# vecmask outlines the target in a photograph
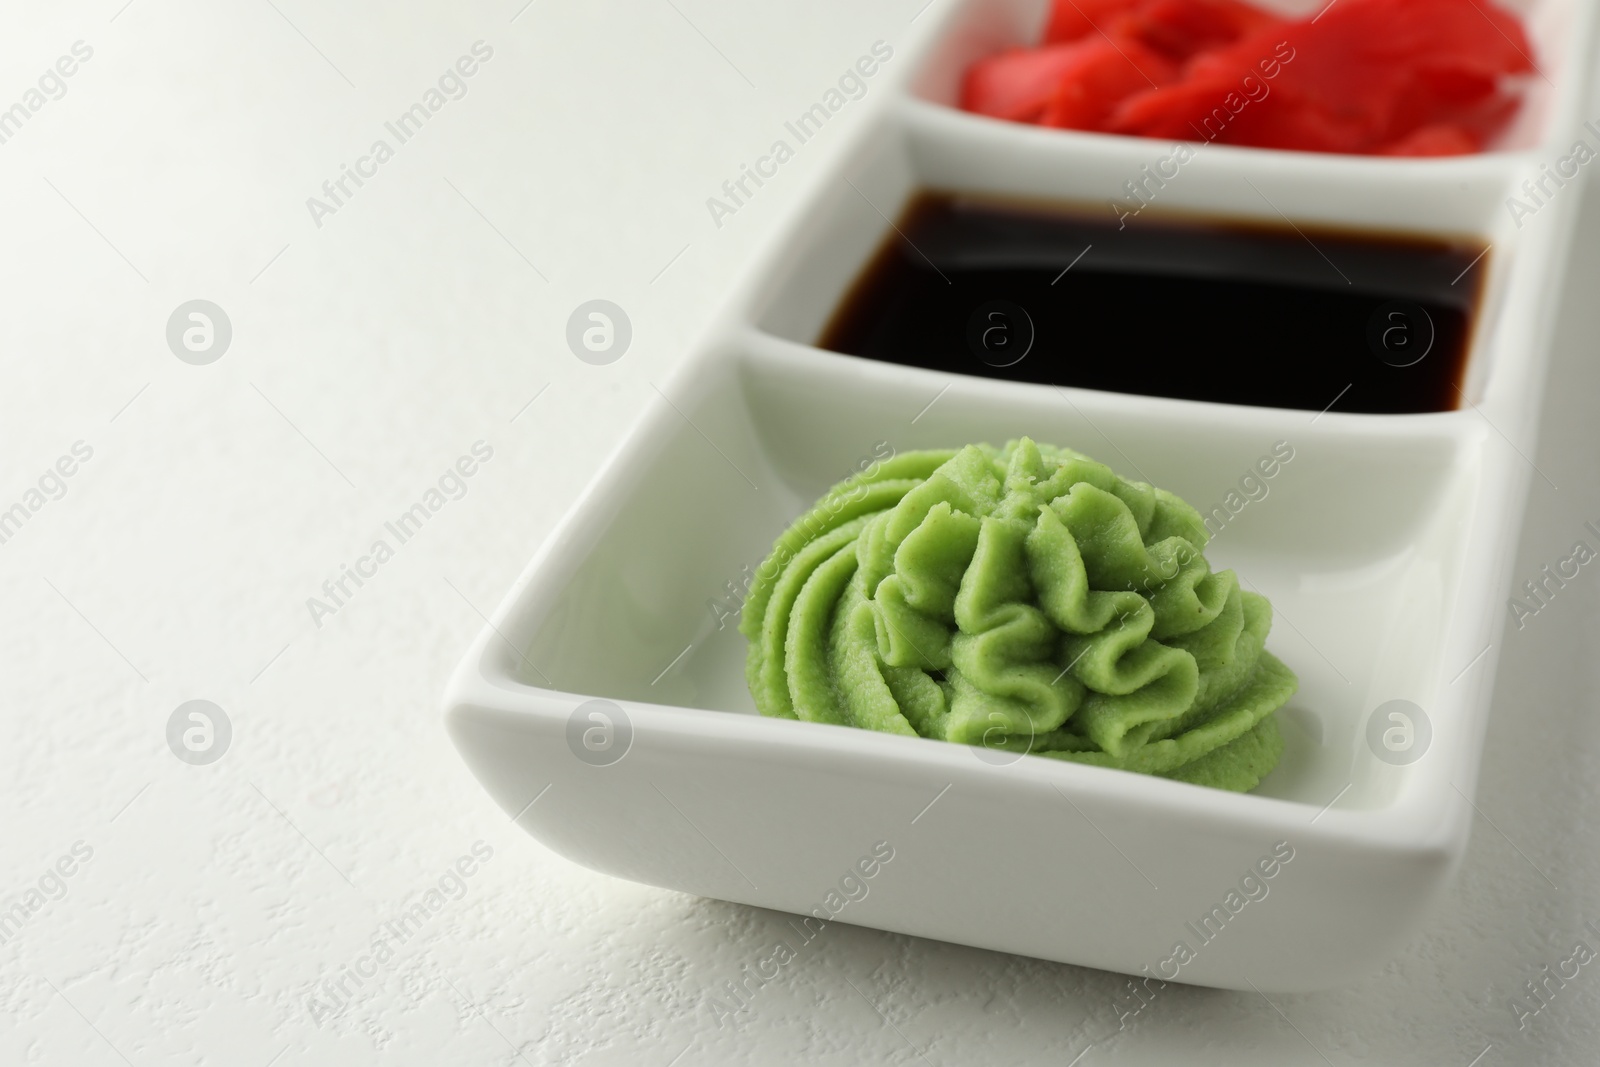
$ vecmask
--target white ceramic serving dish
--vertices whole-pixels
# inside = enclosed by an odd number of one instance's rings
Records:
[[[1295,992],[1345,982],[1377,967],[1411,937],[1465,851],[1514,548],[1526,491],[1552,312],[1580,188],[1572,183],[1518,228],[1504,202],[1524,179],[1564,154],[1587,117],[1592,8],[1551,0],[1527,12],[1542,68],[1525,115],[1495,152],[1453,160],[1405,161],[1208,146],[1161,195],[1174,211],[1478,237],[1492,244],[1462,411],[1387,417],[1231,406],[952,376],[830,354],[808,346],[909,195],[922,186],[1100,204],[1171,146],[1155,141],[1029,128],[966,115],[945,106],[967,59],[1038,32],[1043,0],[977,0],[930,9],[875,77],[842,167],[803,190],[787,226],[648,412],[510,590],[456,672],[446,698],[449,734],[497,803],[550,848],[597,871],[692,893],[868,926],[1077,964],[1171,977],[1176,942],[1191,947],[1176,980],[1212,986]],[[1277,441],[1291,441],[1296,457],[1207,554],[1271,598],[1277,612],[1270,647],[1300,675],[1301,690],[1282,714],[1288,747],[1281,765],[1251,796],[1035,757],[1005,760],[965,746],[757,716],[743,679],[744,642],[727,616],[735,588],[792,518],[886,443],[897,451],[1023,436],[1075,447],[1206,508]],[[1368,719],[1391,699],[1421,707],[1432,730],[1423,756],[1404,766],[1380,760],[1367,740]],[[1274,849],[1294,857],[1208,941],[1195,928]],[[881,841],[894,855],[846,904],[840,881]]]

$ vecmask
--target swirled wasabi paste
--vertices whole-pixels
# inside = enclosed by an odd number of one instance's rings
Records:
[[[1281,756],[1282,744],[1274,714],[1298,688],[1295,675],[1264,648],[1272,613],[1265,597],[1242,590],[1232,570],[1213,573],[1203,555],[1209,536],[1198,511],[1168,491],[1125,479],[1080,453],[1023,439],[999,449],[987,445],[899,454],[834,487],[778,539],[746,598],[740,629],[749,640],[747,679],[762,714],[925,737],[1142,772],[1240,792],[1254,788]]]

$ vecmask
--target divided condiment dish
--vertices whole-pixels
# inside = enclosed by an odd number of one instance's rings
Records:
[[[496,802],[550,848],[599,871],[687,892],[953,942],[1203,985],[1292,992],[1347,982],[1378,967],[1413,935],[1465,852],[1515,540],[1527,489],[1555,295],[1581,190],[1575,182],[1517,226],[1504,205],[1523,180],[1566,152],[1586,116],[1592,7],[1547,3],[1529,15],[1547,84],[1498,150],[1453,160],[1406,161],[1204,146],[1151,212],[1471,237],[1489,245],[1459,410],[1410,416],[1238,406],[953,375],[830,353],[812,344],[910,198],[927,189],[1103,208],[1131,175],[1172,147],[1160,141],[1030,128],[967,115],[946,107],[961,66],[987,45],[1025,39],[1042,18],[1043,4],[979,0],[928,10],[879,76],[890,90],[868,99],[836,171],[818,176],[740,289],[500,604],[453,677],[446,699],[449,733]],[[1026,436],[1074,448],[1211,511],[1269,454],[1293,456],[1214,533],[1209,558],[1273,601],[1276,622],[1268,646],[1300,675],[1300,690],[1282,712],[1285,758],[1255,792],[1243,796],[1137,774],[754,714],[736,620],[744,585],[778,533],[828,487],[888,453]],[[1389,708],[1404,710],[1411,747],[1384,748]],[[870,883],[850,874],[867,854],[879,857]]]

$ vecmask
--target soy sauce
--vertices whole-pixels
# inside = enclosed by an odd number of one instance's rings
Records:
[[[1147,395],[1315,411],[1417,413],[1453,410],[1460,405],[1467,352],[1487,260],[1485,245],[1473,241],[1222,222],[1126,219],[1051,211],[942,193],[919,193],[839,305],[817,344],[838,353],[955,373]]]

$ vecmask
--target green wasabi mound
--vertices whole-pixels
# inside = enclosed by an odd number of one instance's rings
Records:
[[[1274,714],[1298,688],[1295,674],[1263,648],[1272,620],[1267,599],[1241,589],[1233,571],[1212,572],[1203,555],[1209,536],[1198,511],[1170,492],[1124,479],[1080,453],[1023,439],[999,449],[986,445],[901,453],[838,485],[778,538],[745,599],[740,629],[749,641],[747,679],[758,709],[766,715],[846,725],[1136,771],[1234,791],[1252,790],[1280,759],[1283,745]]]

